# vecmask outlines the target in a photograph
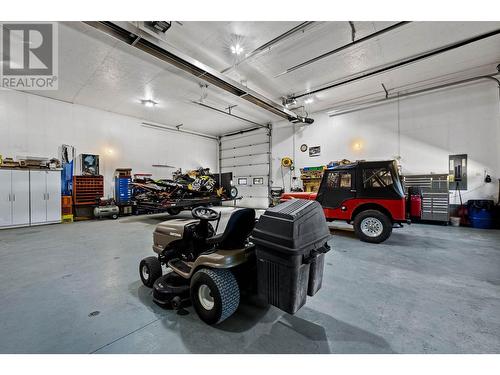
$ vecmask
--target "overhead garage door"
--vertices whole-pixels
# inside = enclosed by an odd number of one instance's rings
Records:
[[[233,172],[233,183],[237,187],[239,194],[243,199],[237,202],[238,206],[256,208],[267,208],[269,204],[270,155],[271,151],[271,136],[270,129],[264,128],[258,128],[244,133],[221,137],[219,153],[219,163],[222,173],[227,172]]]

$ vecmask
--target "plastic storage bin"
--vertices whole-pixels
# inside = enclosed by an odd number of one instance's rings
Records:
[[[469,218],[472,227],[476,228],[485,229],[492,229],[494,226],[493,212],[494,202],[491,200],[469,200],[467,203]]]
[[[306,301],[307,294],[312,296],[321,288],[324,264],[324,254],[330,249],[327,244],[330,234],[321,205],[316,201],[293,199],[267,210],[260,218],[252,234],[252,241],[256,246],[258,293],[261,298],[271,304],[291,314],[295,313]]]
[[[308,296],[313,296],[321,288],[322,284],[323,273],[324,267],[324,254],[330,250],[329,245],[325,243],[324,247],[319,251],[315,251],[312,257],[309,258],[310,262],[309,272],[308,291]]]

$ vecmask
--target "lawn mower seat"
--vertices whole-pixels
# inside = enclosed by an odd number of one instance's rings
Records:
[[[209,244],[218,244],[218,248],[222,250],[227,250],[243,248],[247,239],[254,227],[255,223],[255,210],[248,208],[241,208],[234,211],[231,215],[224,231],[224,232],[218,235],[208,238],[206,242]]]

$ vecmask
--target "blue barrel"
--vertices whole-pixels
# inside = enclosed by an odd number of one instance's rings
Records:
[[[493,208],[494,202],[490,200],[470,200],[467,202],[469,219],[472,227],[476,228],[485,229],[490,229],[494,227]]]

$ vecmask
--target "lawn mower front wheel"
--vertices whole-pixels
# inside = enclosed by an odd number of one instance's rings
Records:
[[[145,286],[149,287],[149,288],[153,287],[154,283],[158,278],[162,276],[162,271],[161,264],[157,257],[152,256],[143,259],[140,263],[139,268],[139,272],[141,280]]]

